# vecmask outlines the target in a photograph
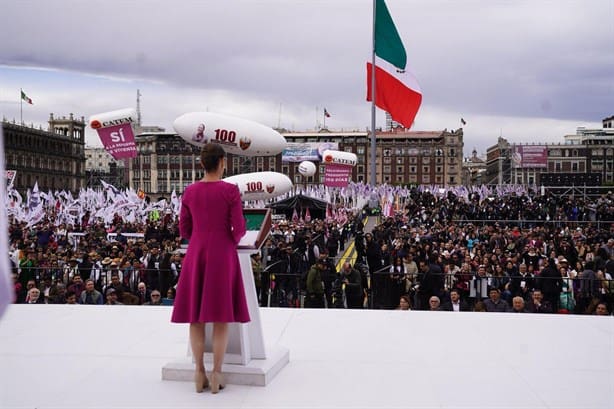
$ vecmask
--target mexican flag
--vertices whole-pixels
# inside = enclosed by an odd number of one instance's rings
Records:
[[[23,90],[21,90],[21,99],[25,101],[29,104],[33,104],[32,99],[27,96]]]
[[[407,57],[403,44],[388,10],[384,0],[376,0],[375,19],[375,105],[389,113],[393,120],[408,128],[412,126],[422,100],[422,94],[418,82],[407,66]],[[367,101],[372,101],[372,62],[367,62]]]

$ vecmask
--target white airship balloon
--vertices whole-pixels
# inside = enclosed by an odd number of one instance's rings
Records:
[[[223,179],[226,182],[236,184],[240,190],[241,196],[243,201],[254,200],[265,200],[273,198],[286,193],[290,191],[292,187],[292,183],[289,177],[284,174],[276,172],[264,171],[266,172],[259,172],[249,173],[231,176]]]
[[[322,154],[322,161],[324,165],[333,164],[338,164],[351,166],[355,166],[357,162],[357,157],[354,153],[342,151],[329,150],[325,150]]]
[[[122,109],[93,115],[90,117],[89,122],[90,126],[94,129],[99,129],[122,124],[127,123],[131,123],[136,121],[137,115],[136,110],[132,108],[125,108],[127,109]]]
[[[280,154],[286,146],[286,140],[281,134],[269,127],[253,121],[226,115],[208,112],[191,112],[180,116],[174,121],[173,126],[175,130],[186,142],[199,146],[203,146],[208,143],[216,143],[222,146],[226,152],[239,155],[252,156],[270,156]]]
[[[305,177],[309,177],[313,176],[316,172],[316,165],[312,162],[308,161],[304,161],[300,163],[298,167],[298,171],[301,175]]]

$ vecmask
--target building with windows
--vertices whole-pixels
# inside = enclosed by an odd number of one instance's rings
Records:
[[[40,190],[69,190],[75,192],[85,186],[85,121],[83,117],[76,119],[72,113],[67,117],[55,117],[51,113],[48,122],[48,129],[30,127],[12,122],[3,121],[2,126],[4,142],[6,170],[15,170],[16,174],[13,185],[18,191],[24,191],[33,187],[36,181]]]
[[[85,150],[86,164],[85,162],[86,184],[87,187],[95,188],[102,187],[101,179],[119,188],[124,187],[124,160],[115,160],[104,148],[92,147],[86,147]]]
[[[455,131],[409,131],[399,128],[389,131],[376,132],[376,183],[401,184],[431,184],[452,185],[461,184],[463,140],[462,128]],[[186,186],[203,177],[203,172],[200,166],[199,148],[187,143],[176,134],[159,132],[142,133],[136,137],[138,157],[128,160],[127,171],[128,186],[136,190],[141,189],[148,195],[158,197],[168,197],[173,190],[181,194]],[[281,132],[288,142],[315,145],[328,143],[340,150],[355,153],[359,163],[352,170],[351,180],[368,183],[370,170],[370,143],[368,132],[334,132],[327,129],[311,132]],[[321,184],[324,179],[324,165],[318,165],[316,175],[305,180],[298,170],[299,162],[284,162],[281,154],[269,157],[248,157],[228,154],[226,176],[251,172],[274,171],[288,175],[295,184]]]
[[[557,144],[511,144],[504,138],[499,138],[498,143],[487,149],[487,158],[485,183],[536,184],[585,185],[589,186],[614,183],[614,128],[610,128],[614,117],[603,119],[603,128],[595,129],[577,128],[576,134],[564,136],[564,142]]]
[[[474,147],[472,152],[472,156],[464,159],[462,167],[462,184],[466,186],[477,185],[483,184],[483,178],[487,168],[486,165],[486,161],[478,156],[477,151]]]
[[[151,133],[143,133],[135,137],[138,156],[127,160],[126,173],[127,185],[135,191],[141,189],[148,195],[155,198],[162,197],[169,197],[174,189],[179,195],[189,184],[202,178],[204,173],[200,165],[200,149],[193,145],[189,144],[175,133],[153,132]]]

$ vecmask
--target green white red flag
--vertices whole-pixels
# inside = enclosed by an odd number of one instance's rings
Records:
[[[413,73],[408,69],[405,49],[384,0],[376,0],[375,21],[375,105],[389,113],[393,120],[401,124],[407,128],[411,127],[422,102],[422,93],[419,85]],[[367,62],[367,101],[372,101],[372,62]]]
[[[27,96],[23,90],[21,90],[21,99],[29,104],[33,104],[32,99]]]

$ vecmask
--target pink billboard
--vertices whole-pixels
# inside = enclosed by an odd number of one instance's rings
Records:
[[[324,185],[330,187],[346,187],[348,184],[352,167],[350,166],[339,164],[329,164],[325,166]]]
[[[547,152],[547,146],[543,145],[514,145],[512,156],[512,166],[515,168],[547,168],[548,155]]]

